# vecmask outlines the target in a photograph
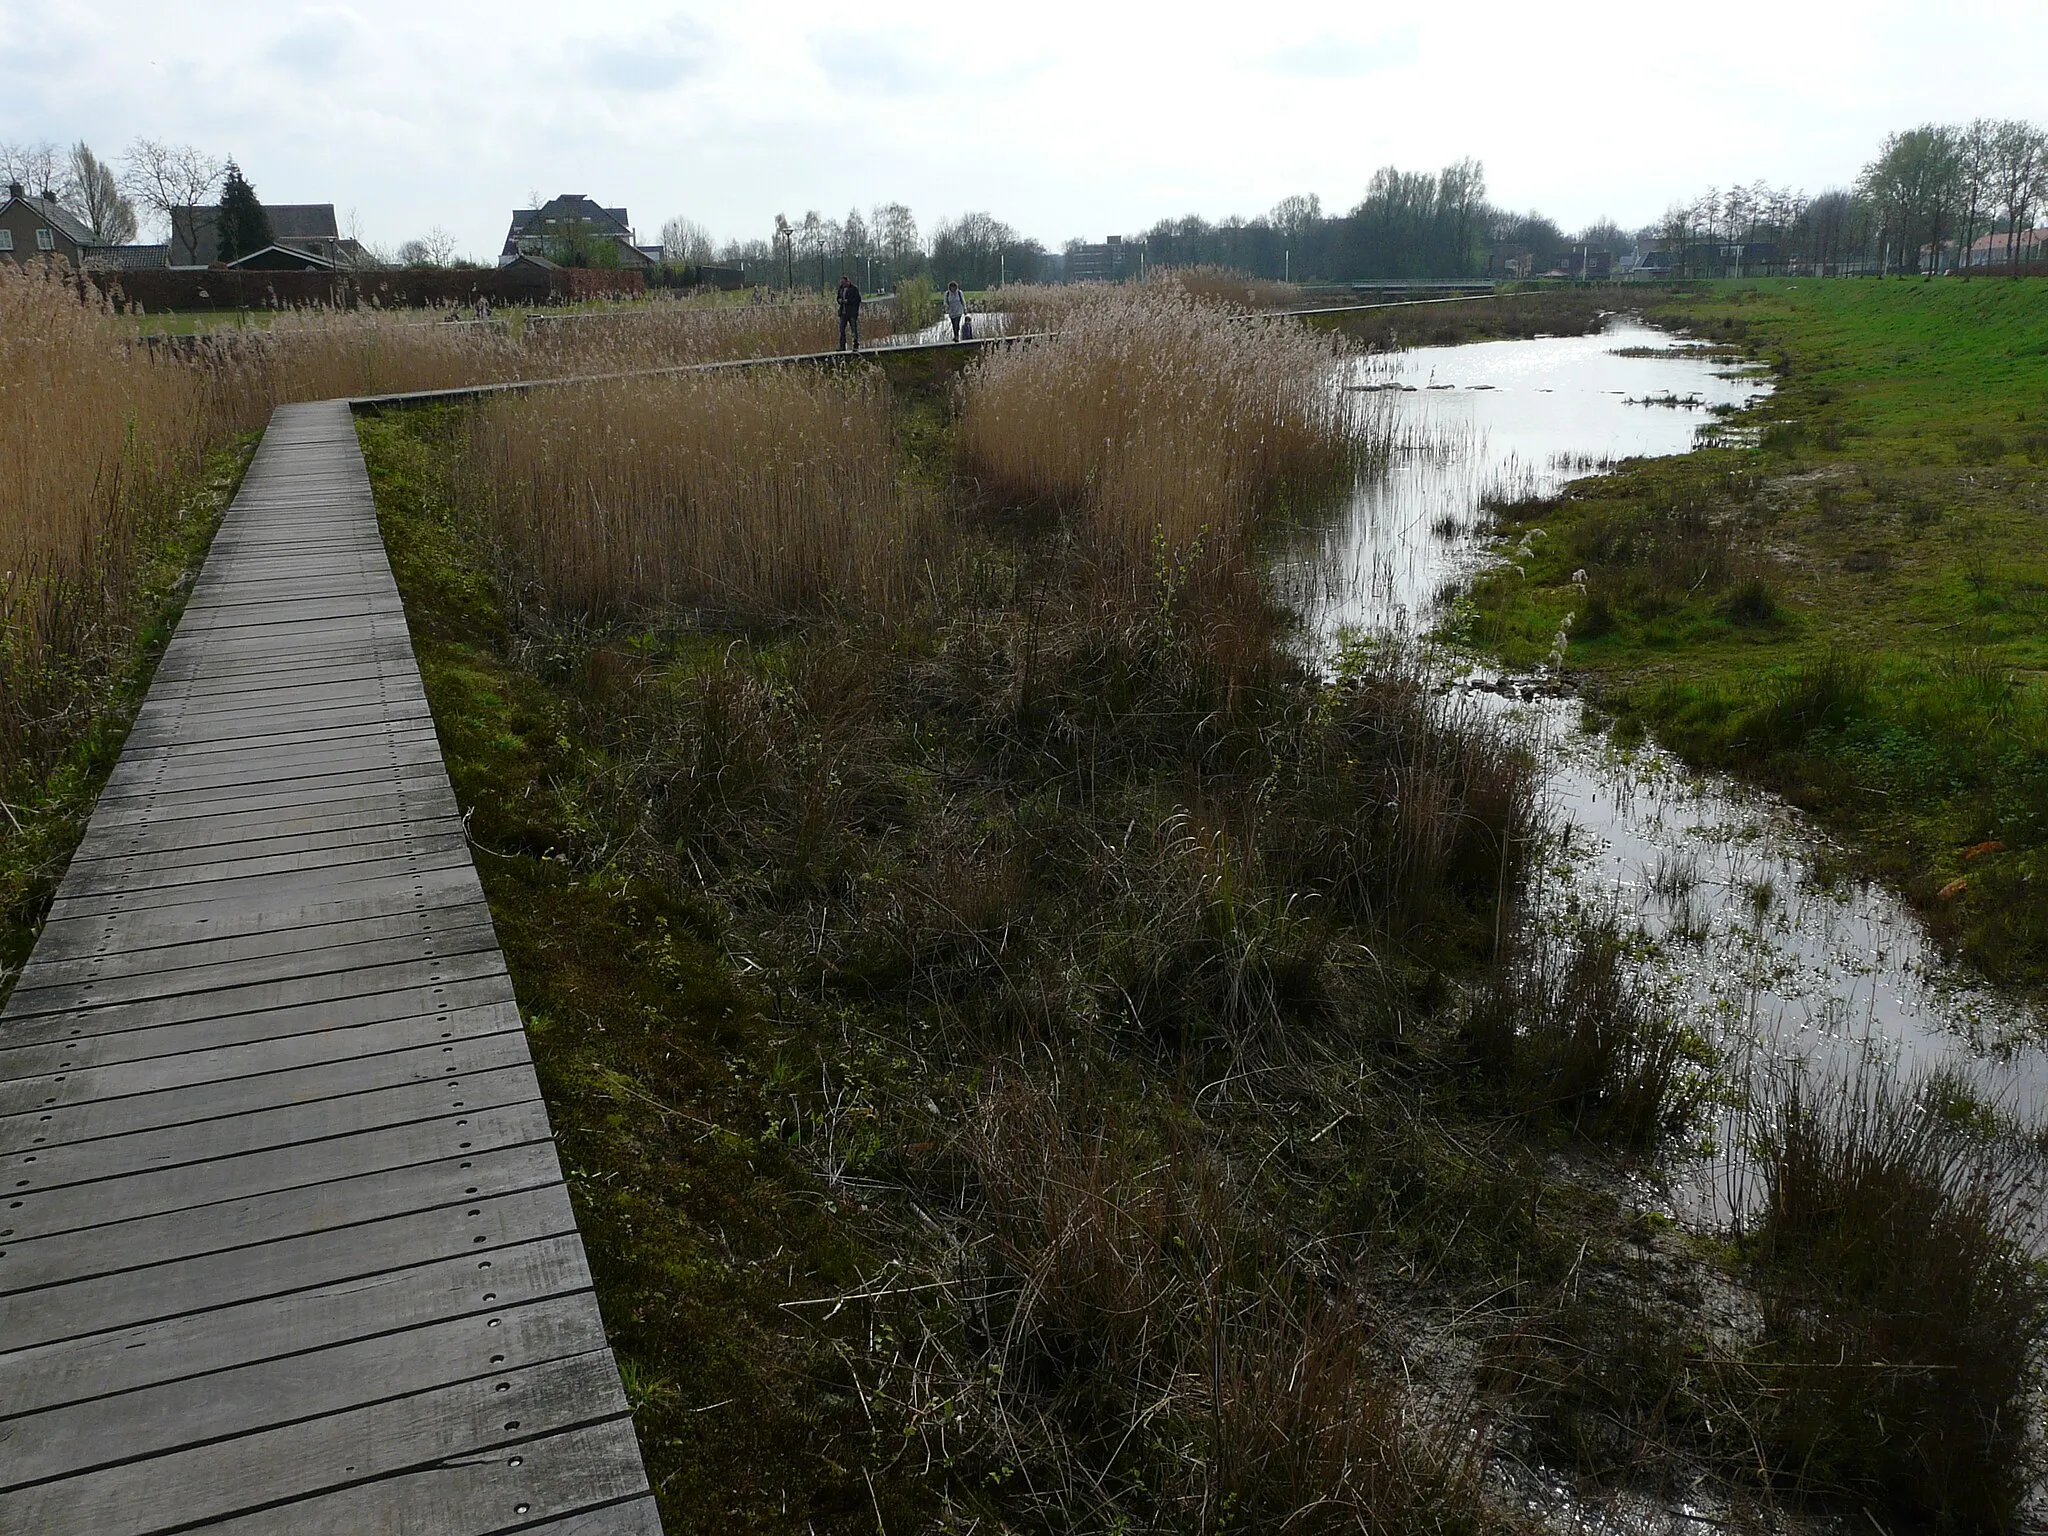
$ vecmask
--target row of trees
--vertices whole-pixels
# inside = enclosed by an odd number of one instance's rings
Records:
[[[2004,234],[2004,265],[2018,271],[2022,235],[2048,196],[2048,130],[2027,121],[1978,119],[1965,126],[1928,124],[1889,136],[1857,182],[1857,192],[1869,201],[1886,260],[1906,270],[1943,269],[1968,262],[1979,236]]]
[[[2016,273],[2044,254],[2026,235],[2048,197],[2048,131],[2021,120],[1979,119],[1965,126],[1927,124],[1888,136],[1852,186],[1812,196],[1762,183],[1710,191],[1673,209],[1641,237],[1670,254],[1674,270],[1697,276],[1757,268],[1832,273],[1942,272],[1993,265]]]
[[[891,201],[834,220],[812,209],[796,221],[778,213],[769,238],[715,243],[704,226],[682,216],[669,219],[662,228],[663,262],[676,271],[712,265],[742,270],[750,280],[781,286],[829,288],[843,272],[867,287],[886,288],[907,277],[929,276],[975,288],[994,286],[1004,281],[1041,281],[1046,275],[1046,248],[985,211],[938,222],[927,242],[910,207]]]
[[[1346,213],[1325,214],[1319,197],[1309,194],[1286,197],[1267,214],[1249,219],[1232,216],[1213,224],[1197,216],[1161,221],[1143,235],[1152,265],[1223,265],[1268,278],[1468,277],[1485,273],[1492,243],[1517,233],[1529,219],[1488,205],[1483,164],[1465,158],[1434,174],[1404,172],[1391,165],[1373,173],[1363,199]],[[1546,245],[1562,248],[1565,237],[1546,220],[1534,231]]]
[[[100,244],[122,244],[135,240],[144,214],[158,233],[169,238],[173,210],[219,201],[216,228],[221,260],[232,260],[272,243],[271,225],[254,191],[232,159],[218,160],[192,147],[139,138],[125,151],[119,173],[81,140],[65,151],[50,142],[0,143],[0,174],[34,196],[54,200],[80,221]]]

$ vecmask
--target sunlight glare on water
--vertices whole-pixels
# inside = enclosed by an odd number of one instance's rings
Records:
[[[1718,1050],[1733,1081],[1803,1063],[1847,1074],[1869,1053],[1913,1075],[1938,1067],[1958,1071],[1982,1096],[2023,1121],[2048,1113],[2048,1058],[2035,1014],[1947,963],[1910,909],[1887,889],[1828,872],[1843,865],[1805,816],[1775,797],[1685,766],[1650,742],[1626,750],[1581,728],[1582,705],[1551,677],[1514,678],[1447,663],[1447,684],[1524,728],[1546,769],[1547,798],[1565,838],[1563,855],[1539,882],[1538,920],[1557,921],[1586,906],[1619,911],[1658,941],[1652,981]],[[1365,478],[1338,519],[1297,533],[1275,561],[1282,588],[1325,642],[1346,628],[1415,637],[1431,628],[1445,593],[1476,568],[1505,557],[1488,539],[1488,502],[1544,495],[1628,456],[1686,453],[1715,422],[1714,407],[1742,406],[1767,392],[1767,383],[1640,324],[1618,322],[1602,335],[1440,347],[1355,362],[1345,384],[1390,406],[1403,444],[1385,473]],[[1743,1200],[1732,1116],[1717,1128],[1718,1157],[1698,1166],[1678,1197],[1697,1213],[1718,1215]]]

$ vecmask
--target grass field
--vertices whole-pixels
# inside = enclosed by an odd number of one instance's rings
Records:
[[[2048,981],[2048,453],[2048,283],[1941,280],[1721,283],[1658,302],[1651,316],[1771,365],[1777,393],[1753,414],[1754,447],[1722,447],[1577,483],[1556,500],[1503,509],[1506,536],[1546,528],[1526,575],[1482,580],[1461,623],[1463,636],[1521,665],[1540,662],[1567,614],[1574,624],[1566,665],[1600,707],[1697,761],[1733,769],[1782,790],[1847,838],[1857,861],[1903,888],[1944,936],[1993,977],[2034,988]]]

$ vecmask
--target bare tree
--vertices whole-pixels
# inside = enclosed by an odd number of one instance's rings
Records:
[[[1962,188],[1963,223],[1959,238],[1959,263],[1967,273],[1974,249],[1980,217],[1988,212],[1992,181],[1996,165],[1994,123],[1979,117],[1957,134],[1959,172]]]
[[[899,201],[878,206],[872,212],[870,226],[872,240],[894,274],[901,275],[912,270],[924,253],[921,235],[911,210]]]
[[[1282,199],[1274,206],[1269,215],[1270,224],[1284,238],[1295,241],[1322,221],[1323,215],[1319,195],[1311,193],[1291,195]]]
[[[2003,120],[1990,126],[1992,207],[2002,209],[2006,225],[2006,258],[2010,275],[2018,276],[2019,238],[2036,205],[2048,194],[2048,134],[2023,120]]]
[[[96,241],[105,244],[124,244],[134,239],[138,225],[133,203],[120,192],[112,168],[100,160],[82,140],[72,147],[68,159],[65,202],[91,231]]]
[[[173,210],[207,204],[221,184],[228,166],[190,145],[179,145],[140,137],[133,142],[123,158],[123,187],[127,195],[150,216],[152,224],[170,236]]]
[[[397,258],[400,264],[409,267],[447,267],[453,263],[456,253],[456,238],[441,226],[434,226],[425,236],[405,241],[398,247]]]
[[[9,183],[19,183],[29,195],[57,196],[61,189],[62,158],[57,146],[49,141],[0,143],[0,172]]]
[[[703,225],[679,215],[666,220],[662,227],[661,238],[664,259],[671,262],[700,265],[708,263],[713,259],[713,244],[708,230]]]

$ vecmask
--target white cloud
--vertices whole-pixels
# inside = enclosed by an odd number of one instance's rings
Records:
[[[1303,78],[1354,79],[1416,63],[1421,53],[1419,33],[1411,24],[1372,38],[1360,39],[1325,31],[1267,54],[1265,62],[1275,73]]]
[[[345,8],[317,7],[308,10],[264,51],[263,60],[301,77],[326,80],[347,69],[365,28],[360,16]]]
[[[1953,0],[1936,16],[1915,0],[1868,0],[1848,25],[1834,0],[1736,1],[1707,22],[1686,11],[1633,11],[1625,26],[1571,25],[1523,0],[1474,0],[1438,10],[1331,9],[1290,37],[1266,14],[1200,0],[1165,9],[1117,0],[1043,0],[1025,16],[934,13],[930,22],[864,22],[841,2],[783,0],[772,11],[648,0],[564,8],[558,0],[93,0],[0,0],[0,139],[83,139],[111,154],[142,133],[236,154],[262,196],[358,207],[370,236],[392,243],[440,224],[476,253],[492,253],[529,189],[582,191],[630,211],[644,233],[682,211],[723,235],[765,236],[774,214],[906,200],[928,229],[940,216],[983,207],[1054,246],[1071,235],[1137,230],[1164,216],[1255,214],[1291,192],[1317,191],[1332,209],[1353,205],[1376,165],[1428,170],[1469,154],[1484,160],[1493,197],[1576,226],[1605,212],[1632,226],[1709,184],[1764,179],[1814,189],[1849,180],[1886,130],[1983,114],[2046,115],[2037,60],[2048,56],[2048,9],[2035,0]]]
[[[584,44],[580,50],[587,79],[600,86],[639,92],[656,92],[674,88],[703,74],[710,62],[715,48],[711,34],[701,24],[685,16],[675,16],[655,28],[636,35]]]

